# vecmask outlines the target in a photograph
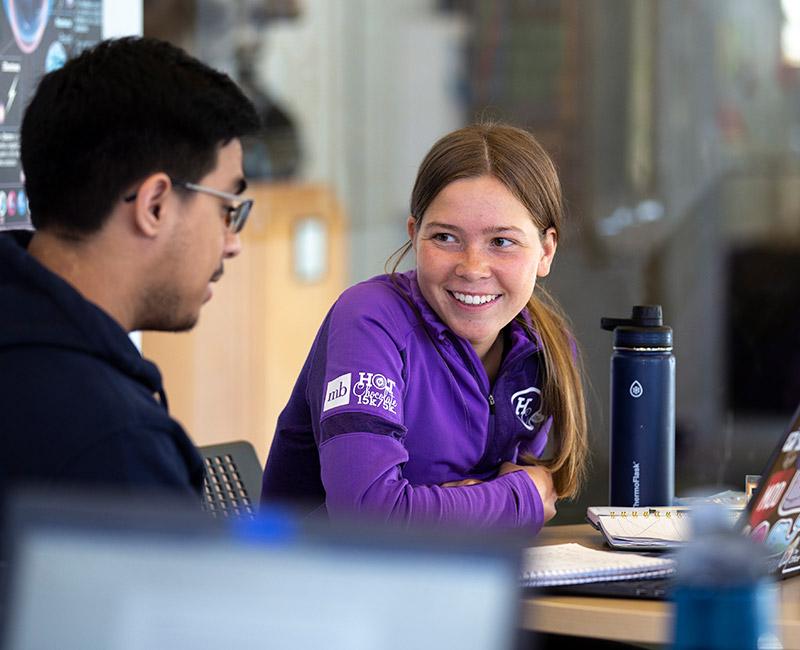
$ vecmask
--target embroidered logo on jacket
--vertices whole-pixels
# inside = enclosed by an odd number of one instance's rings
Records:
[[[349,404],[351,392],[351,373],[346,373],[328,382],[325,394],[325,399],[323,407],[323,412],[335,407]]]
[[[541,412],[542,408],[542,396],[540,390],[534,387],[530,387],[514,393],[511,397],[511,401],[515,414],[525,428],[531,431],[534,430],[535,426],[545,419]]]
[[[381,374],[368,372],[359,372],[359,379],[353,386],[353,394],[356,396],[358,404],[382,408],[384,410],[396,415],[397,400],[394,395],[394,389],[397,383]]]

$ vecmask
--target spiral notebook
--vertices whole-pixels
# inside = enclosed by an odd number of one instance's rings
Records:
[[[588,548],[576,543],[568,543],[524,549],[522,564],[522,584],[526,587],[544,587],[612,581],[664,577],[672,575],[675,570],[674,560],[668,557],[652,557],[629,552],[602,551]]]
[[[684,507],[665,507],[658,508],[635,508],[591,507],[587,509],[587,520],[604,535],[606,541],[610,547],[621,550],[652,550],[676,548],[686,543],[689,538],[689,509]]]

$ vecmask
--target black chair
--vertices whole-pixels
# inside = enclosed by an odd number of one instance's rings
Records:
[[[205,473],[203,493],[203,508],[216,517],[239,517],[252,519],[257,511],[261,488],[262,468],[252,445],[244,440],[222,444],[199,447],[205,463]]]

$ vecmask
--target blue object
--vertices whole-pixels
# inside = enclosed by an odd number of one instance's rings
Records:
[[[722,506],[704,505],[694,507],[692,515],[692,540],[676,554],[677,572],[672,596],[675,602],[675,609],[673,650],[770,650],[783,648],[775,632],[775,615],[778,608],[776,587],[768,575],[768,555],[763,545],[759,545],[731,526],[727,509]]]
[[[297,541],[299,533],[298,521],[292,512],[285,508],[275,505],[267,507],[262,507],[255,519],[235,519],[231,521],[233,533],[241,540],[263,544],[274,544],[279,545],[291,543]]]
[[[724,650],[751,649],[782,646],[766,645],[764,641],[776,639],[771,621],[776,602],[773,583],[765,579],[751,583],[729,586],[678,586],[673,593],[676,610],[673,650]]]
[[[672,353],[672,328],[663,325],[661,305],[633,306],[631,319],[602,318],[600,327],[614,332],[614,351],[611,358],[610,405],[610,445],[609,506],[638,507],[671,505],[674,495],[675,359]]]

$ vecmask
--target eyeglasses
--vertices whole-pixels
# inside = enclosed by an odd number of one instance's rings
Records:
[[[237,195],[196,184],[194,183],[170,179],[173,185],[191,191],[208,194],[228,201],[233,205],[228,205],[224,206],[226,211],[225,222],[226,228],[233,234],[239,233],[243,229],[253,205],[253,199],[243,199]],[[128,202],[135,200],[138,192],[137,192],[123,198],[123,201]]]

